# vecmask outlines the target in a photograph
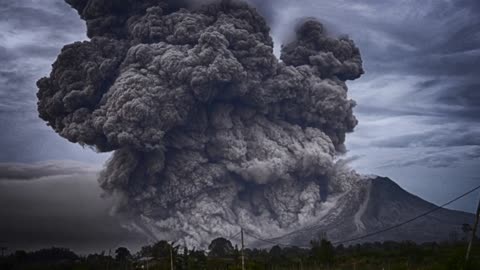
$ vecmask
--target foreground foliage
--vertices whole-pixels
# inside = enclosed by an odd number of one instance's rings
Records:
[[[275,246],[268,250],[264,249],[248,249],[244,251],[246,269],[251,270],[309,270],[318,269],[341,270],[353,269],[358,270],[382,269],[386,270],[415,269],[433,270],[480,269],[480,246],[477,242],[473,248],[469,265],[465,265],[464,261],[466,248],[465,242],[447,243],[434,243],[416,244],[412,242],[392,242],[359,244],[346,247],[342,246],[333,247],[330,242],[323,240],[318,242],[313,241],[310,249]],[[171,268],[171,262],[176,270],[198,269],[233,270],[241,269],[241,251],[228,240],[220,238],[213,240],[209,247],[209,252],[198,250],[190,250],[162,241],[150,246],[145,246],[135,255],[130,254],[129,250],[123,247],[118,248],[113,256],[109,256],[104,253],[85,256],[80,256],[67,249],[53,248],[31,252],[19,251],[0,259],[0,270],[62,270],[66,269],[79,270],[116,269],[124,270],[137,269],[162,270]]]

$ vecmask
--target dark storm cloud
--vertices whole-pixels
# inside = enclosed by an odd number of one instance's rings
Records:
[[[381,115],[385,117],[406,116],[431,116],[433,117],[442,116],[442,114],[438,112],[433,112],[427,109],[420,108],[414,107],[397,107],[399,108],[391,107],[389,108],[382,105],[377,105],[373,104],[371,105],[358,105],[356,109],[357,113],[365,115]]]
[[[397,161],[387,162],[379,167],[398,167],[402,168],[409,167],[416,167],[439,168],[449,168],[456,167],[466,162],[480,159],[480,147],[476,146],[477,147],[465,148],[447,148],[443,150],[429,150],[421,152],[415,157],[406,158],[400,161],[396,160]]]
[[[478,14],[478,1],[451,1],[448,5],[439,1],[433,4],[430,11],[424,17],[414,18],[411,23],[390,25],[386,24],[378,24],[384,29],[379,29],[381,34],[394,40],[394,43],[409,45],[402,47],[386,47],[389,53],[381,54],[372,57],[373,62],[367,65],[367,70],[377,74],[385,71],[408,75],[425,76],[431,83],[425,87],[436,90],[427,102],[443,106],[435,106],[427,108],[429,112],[438,112],[446,117],[469,118],[479,119],[480,98],[478,98],[480,79],[478,75],[480,71],[480,18]],[[411,99],[420,98],[422,90],[421,86],[416,93],[405,98]],[[365,54],[375,53],[375,50],[367,50]],[[375,48],[375,44],[368,44],[371,48]],[[376,61],[374,57],[380,57]]]
[[[436,107],[436,112],[446,117],[450,116],[451,117],[463,118],[469,122],[473,121],[480,122],[480,80],[477,75],[455,79],[448,77],[441,77],[435,80],[431,80],[424,84],[418,86],[418,92],[432,92],[431,97],[432,103],[440,105]],[[478,65],[471,69],[478,73]],[[480,62],[480,57],[475,61]]]
[[[368,103],[373,98],[367,96],[365,100],[361,99],[355,111],[361,115],[382,115],[386,117],[409,116],[430,117],[432,123],[443,121],[447,119],[456,119],[459,125],[471,125],[479,121],[480,111],[479,83],[478,79],[468,78],[455,78],[442,76],[434,79],[426,77],[419,82],[408,86],[396,85],[399,80],[408,80],[408,76],[396,75],[391,81],[384,85],[372,84],[367,85],[369,89],[381,88],[383,92],[387,92],[384,97],[380,96],[372,97],[377,101]],[[392,102],[388,95],[389,90],[391,95],[393,87],[400,92],[405,92]]]
[[[371,146],[384,147],[402,148],[405,147],[445,147],[468,146],[475,146],[480,145],[480,130],[475,130],[468,127],[446,127],[436,129],[429,131],[415,133],[391,137],[386,139],[380,139],[373,142]]]
[[[94,166],[78,162],[68,161],[45,161],[47,162],[29,163],[0,163],[0,180],[30,180],[55,177],[60,176],[91,174],[99,173],[99,167],[94,167]]]
[[[436,91],[428,99],[415,92],[398,98],[396,106],[383,106],[386,115],[397,114],[402,115],[434,115],[450,118],[466,119],[478,118],[480,104],[474,93],[478,93],[479,79],[477,75],[480,71],[480,20],[477,0],[453,1],[404,1],[400,2],[375,0],[358,2],[347,0],[331,2],[306,0],[294,1],[281,1],[262,1],[261,7],[270,4],[271,8],[265,13],[276,18],[273,28],[274,34],[281,40],[283,36],[288,35],[288,25],[294,24],[297,19],[306,16],[312,16],[334,25],[340,33],[347,33],[355,39],[367,61],[365,67],[367,74],[363,81],[376,81],[378,77],[393,74],[397,75],[397,80],[404,80],[403,76],[415,76],[436,82]],[[376,96],[379,102],[359,101],[359,112],[370,114],[382,113],[382,95],[389,96],[387,92]],[[428,104],[424,110],[408,105],[410,100],[422,100],[422,104]],[[452,96],[457,100],[470,100],[465,103],[452,105],[449,100]],[[392,84],[398,83],[392,80]]]
[[[36,91],[35,83],[38,77],[48,74],[51,69],[50,65],[64,44],[71,41],[85,38],[84,31],[85,27],[78,19],[78,15],[62,1],[50,0],[42,1],[9,0],[0,2],[0,126],[2,130],[0,134],[0,162],[27,162],[56,159],[105,160],[105,156],[100,159],[89,157],[88,153],[80,147],[73,147],[62,140],[58,140],[43,122],[41,122],[35,109],[36,99]]]
[[[36,73],[26,70],[19,70],[14,67],[9,68],[5,66],[0,68],[0,107],[0,112],[7,113],[11,113],[18,112],[22,113],[26,111],[33,112],[29,107],[36,102],[32,99],[30,85],[32,82],[32,76]],[[7,66],[10,63],[6,62]]]
[[[278,13],[276,9],[276,5],[275,0],[247,0],[248,3],[252,4],[252,6],[256,8],[259,13],[266,19],[269,24],[269,25],[274,26],[275,24],[275,20],[277,19]]]
[[[455,106],[463,106],[472,107],[477,113],[480,108],[477,104],[480,104],[480,82],[467,82],[463,85],[451,86],[445,89],[444,93],[437,98],[438,101],[445,104]],[[477,114],[478,117],[480,114]]]
[[[72,142],[94,147],[101,152],[115,152],[100,176],[100,185],[107,193],[121,196],[117,209],[132,216],[129,222],[142,227],[142,231],[159,238],[179,239],[190,245],[206,245],[210,238],[231,232],[241,224],[260,230],[271,230],[271,225],[283,231],[315,217],[315,209],[332,194],[344,192],[348,182],[357,180],[356,174],[335,161],[336,150],[344,151],[345,134],[352,131],[358,122],[353,114],[354,101],[348,98],[346,81],[358,79],[363,73],[361,54],[351,38],[330,36],[322,24],[315,20],[304,20],[294,29],[297,36],[282,48],[279,60],[273,53],[273,43],[266,20],[243,1],[220,1],[193,9],[178,9],[166,1],[124,1],[120,7],[115,1],[89,0],[68,1],[87,23],[87,33],[92,40],[65,45],[55,62],[50,76],[38,80],[38,113],[58,134]],[[305,206],[305,196],[323,198]],[[288,212],[285,206],[284,198],[288,198]],[[212,213],[211,208],[223,210]],[[247,189],[251,197],[243,195]]]
[[[0,56],[2,60],[2,63],[6,63],[8,64],[15,59],[15,55],[11,54],[8,49],[3,46],[0,46]]]
[[[55,25],[58,30],[70,30],[78,25],[75,21],[75,16],[65,16],[65,14],[54,12],[48,9],[42,9],[30,7],[25,1],[15,1],[14,3],[6,8],[0,9],[0,16],[2,16],[9,26],[9,31],[21,30],[23,29],[36,30]],[[46,5],[49,6],[48,1],[46,1]],[[57,11],[61,13],[61,10]],[[63,22],[60,25],[59,22]]]
[[[63,43],[74,36],[79,36],[75,32],[84,28],[82,24],[78,23],[77,16],[64,5],[59,5],[57,0],[42,1],[42,6],[28,1],[9,1],[2,1],[0,8],[0,32],[2,36],[0,40],[0,55],[2,63],[0,67],[0,94],[2,98],[0,102],[0,110],[4,112],[9,111],[33,111],[30,104],[35,103],[35,91],[34,84],[36,76],[48,73],[48,66],[44,66],[47,61],[53,59],[60,49],[55,43]],[[51,31],[54,25],[55,31]]]

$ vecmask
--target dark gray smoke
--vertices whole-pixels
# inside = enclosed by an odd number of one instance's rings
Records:
[[[355,173],[335,164],[335,153],[343,148],[346,133],[351,132],[357,123],[352,113],[354,102],[348,99],[346,81],[356,79],[363,73],[360,53],[351,39],[327,37],[321,23],[310,20],[297,29],[297,40],[282,47],[281,63],[273,54],[273,44],[267,23],[255,10],[243,2],[223,1],[197,7],[176,1],[144,0],[66,0],[87,22],[89,40],[65,46],[54,65],[50,77],[39,80],[38,105],[40,116],[58,133],[72,142],[94,147],[100,152],[115,151],[100,178],[101,187],[108,193],[119,197],[118,212],[129,214],[131,227],[158,238],[182,239],[189,245],[203,245],[213,237],[237,233],[239,224],[265,236],[278,234],[316,221],[338,194],[344,191],[356,177]]]

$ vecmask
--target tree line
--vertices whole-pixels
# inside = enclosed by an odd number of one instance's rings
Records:
[[[340,245],[335,247],[326,239],[311,242],[308,248],[274,246],[268,249],[244,249],[245,268],[249,270],[306,270],[323,269],[334,270],[353,269],[357,270],[368,269],[394,270],[399,269],[452,270],[462,269],[467,270],[480,269],[480,247],[477,240],[472,251],[470,263],[466,266],[464,259],[466,246],[464,241],[453,241],[442,243],[430,243],[418,244],[410,241],[402,242],[382,242],[358,244],[347,246]],[[62,270],[66,269],[81,270],[130,270],[137,269],[160,270],[166,269],[185,270],[241,270],[241,250],[225,238],[217,238],[212,241],[207,250],[188,249],[163,240],[143,247],[137,253],[133,254],[125,247],[118,247],[113,254],[92,254],[85,256],[80,256],[68,249],[62,248],[52,248],[29,252],[19,250],[0,259],[0,270]]]

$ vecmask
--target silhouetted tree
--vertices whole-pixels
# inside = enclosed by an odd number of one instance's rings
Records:
[[[170,249],[172,248],[170,244],[166,241],[160,241],[158,242],[152,246],[151,251],[150,257],[152,257],[158,260],[158,259],[165,258],[169,258],[170,256]]]
[[[212,241],[208,248],[209,248],[210,252],[209,251],[209,256],[216,257],[227,257],[233,255],[234,248],[233,247],[232,243],[228,240],[224,238],[217,238]]]
[[[334,252],[334,248],[332,244],[328,240],[324,239],[323,238],[320,242],[316,241],[311,241],[312,248],[311,251],[311,256],[313,257],[314,261],[316,261],[322,264],[326,264],[329,265],[333,264],[335,255]]]
[[[197,250],[193,250],[189,252],[189,263],[188,261],[189,268],[187,269],[191,270],[195,270],[206,269],[207,262],[207,258],[204,252],[200,250],[196,251]]]
[[[28,256],[27,252],[23,250],[18,250],[14,253],[15,259],[18,262],[22,262],[26,260],[27,260]]]
[[[73,261],[77,259],[78,259],[78,257],[75,253],[68,249],[62,248],[58,248],[52,247],[54,248],[44,249],[39,250],[28,254],[29,259],[31,259],[35,261],[46,261],[50,262],[67,261]]]
[[[116,254],[115,258],[117,261],[124,262],[130,259],[131,259],[131,254],[129,250],[127,248],[123,247],[120,247],[116,249],[115,254]]]

